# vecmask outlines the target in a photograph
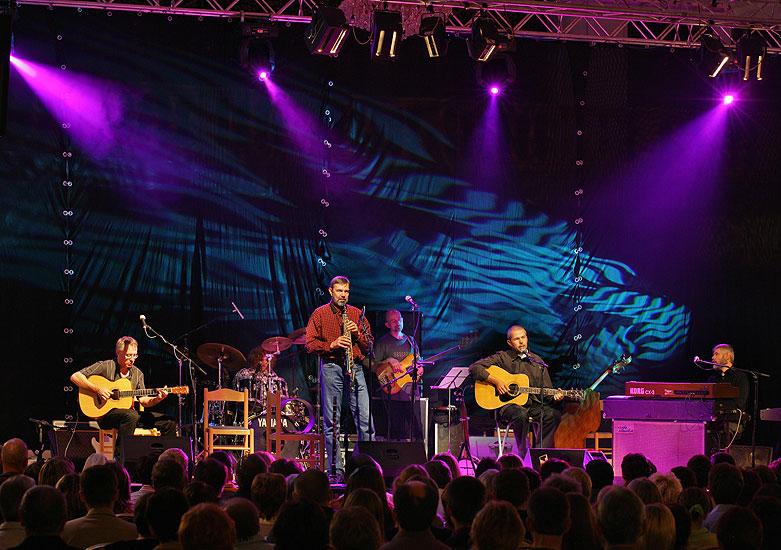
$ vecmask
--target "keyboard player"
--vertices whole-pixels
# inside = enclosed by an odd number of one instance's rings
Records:
[[[717,364],[713,366],[715,372],[708,377],[708,382],[717,383],[728,383],[740,390],[737,398],[720,399],[714,400],[714,407],[713,414],[716,424],[712,432],[712,439],[713,451],[724,448],[729,445],[736,433],[741,433],[747,419],[747,405],[749,390],[749,383],[746,373],[731,369],[735,359],[734,348],[728,344],[718,344],[713,348],[712,361]],[[739,411],[743,411],[742,419]]]

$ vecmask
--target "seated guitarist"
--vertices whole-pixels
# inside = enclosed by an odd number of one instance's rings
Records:
[[[528,350],[528,339],[526,331],[522,326],[514,325],[507,330],[507,343],[511,349],[501,351],[470,365],[470,371],[476,380],[484,381],[494,386],[501,396],[509,392],[509,386],[506,382],[488,373],[486,368],[493,365],[497,366],[511,374],[526,374],[529,379],[529,387],[553,388],[548,370],[541,365],[542,359]],[[538,422],[542,416],[541,439],[541,447],[548,448],[553,447],[553,435],[561,419],[561,415],[557,407],[551,406],[553,401],[560,402],[564,397],[562,393],[557,393],[551,398],[546,398],[543,415],[543,403],[540,396],[530,394],[527,403],[522,406],[512,403],[504,405],[497,410],[499,417],[511,423],[516,439],[521,458],[525,457],[527,450],[527,436],[530,417]]]
[[[419,355],[415,341],[412,337],[402,332],[404,327],[401,313],[397,310],[388,310],[385,316],[386,322],[389,332],[377,340],[374,347],[375,361],[372,365],[372,369],[378,377],[390,374],[394,379],[404,373],[406,369],[401,365],[401,361],[414,352]],[[412,392],[415,391],[415,400],[419,398],[419,392],[412,383],[407,383],[396,393],[389,396],[388,416],[390,420],[390,429],[389,440],[408,440],[410,436],[410,417]],[[422,441],[422,433],[419,407],[416,402],[414,410],[413,441]],[[422,375],[422,368],[418,367],[418,374]]]
[[[115,348],[116,358],[95,363],[72,374],[70,379],[76,386],[97,394],[101,400],[108,400],[111,395],[111,391],[88,380],[88,376],[99,375],[110,381],[115,381],[121,378],[129,379],[133,390],[145,389],[144,374],[133,364],[138,356],[138,345],[136,340],[128,335],[118,339]],[[137,426],[148,428],[156,428],[164,435],[174,435],[176,425],[174,420],[162,414],[147,411],[140,413],[133,408],[127,409],[112,409],[98,420],[98,425],[103,429],[118,429],[119,440],[115,448],[121,450],[121,437],[132,436]],[[143,396],[137,399],[143,407],[151,407],[161,402],[169,394],[161,389],[155,397]]]

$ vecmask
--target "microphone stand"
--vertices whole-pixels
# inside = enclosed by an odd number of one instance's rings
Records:
[[[539,437],[538,448],[542,448],[543,431],[545,412],[545,394],[542,388],[540,392],[541,408],[540,416]],[[545,381],[544,379],[545,375],[545,370],[549,366],[543,361],[534,359],[526,349],[526,359],[533,363],[540,365],[542,377],[542,384],[544,387]],[[522,461],[525,457],[521,457]]]
[[[419,307],[413,302],[411,302],[413,319],[415,323],[411,337],[410,345],[413,356],[413,360],[411,368],[412,388],[410,399],[409,434],[409,441],[414,442],[414,430],[416,415],[415,416],[416,400],[416,393],[419,393],[418,383],[419,351],[417,343],[422,315]],[[414,315],[417,311],[418,315]]]
[[[371,337],[370,333],[364,325],[365,321],[365,306],[364,311],[359,318],[359,333],[368,337],[369,347],[366,356],[368,360],[369,374],[369,380],[371,380],[372,364],[374,356],[374,341]],[[369,382],[365,381],[367,388],[369,407],[369,441],[373,441],[375,437],[375,433],[373,423],[373,416],[372,412],[373,408],[371,395],[373,394],[369,390]],[[358,401],[356,395],[356,402]]]
[[[743,369],[732,366],[711,362],[705,361],[695,357],[695,363],[700,363],[709,364],[721,368],[725,368],[749,374],[753,377],[754,387],[752,435],[751,437],[752,449],[752,467],[755,467],[756,459],[755,455],[756,447],[756,435],[758,419],[758,402],[759,380],[759,376],[770,378],[769,374],[758,371]]]

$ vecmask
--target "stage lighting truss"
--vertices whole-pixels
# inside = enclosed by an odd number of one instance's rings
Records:
[[[337,57],[349,33],[350,29],[343,11],[336,7],[319,5],[305,33],[305,40],[310,53]]]
[[[403,33],[402,16],[400,12],[396,11],[377,10],[372,13],[372,24],[371,57],[374,59],[381,59],[396,60],[398,53],[398,48],[401,41]]]
[[[444,17],[440,14],[434,14],[433,13],[423,15],[420,22],[419,35],[423,38],[429,58],[437,58],[446,54],[447,47],[445,26]]]
[[[747,33],[737,41],[736,56],[740,69],[743,74],[743,80],[746,81],[750,79],[752,71],[755,71],[756,76],[756,80],[762,80],[762,71],[763,61],[766,56],[767,43],[759,34],[753,33]]]

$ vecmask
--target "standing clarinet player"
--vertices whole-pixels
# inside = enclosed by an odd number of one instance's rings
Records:
[[[359,441],[369,440],[372,436],[367,385],[360,362],[369,351],[371,343],[371,333],[369,324],[359,309],[347,304],[350,291],[350,280],[343,275],[332,278],[329,286],[330,302],[316,309],[311,315],[306,330],[306,351],[320,356],[320,388],[327,463],[331,471],[335,472],[337,479],[343,479],[344,473],[343,460],[338,439],[334,442],[335,423],[339,422],[343,398],[348,397]]]

